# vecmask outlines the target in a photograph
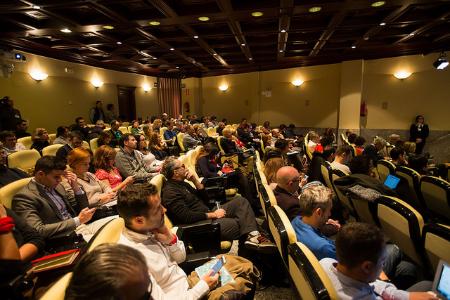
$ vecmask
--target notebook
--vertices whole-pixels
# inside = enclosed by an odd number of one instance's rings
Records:
[[[400,183],[400,178],[397,177],[393,175],[389,174],[386,179],[384,183],[384,185],[390,188],[390,189],[395,190],[397,188],[399,181]]]
[[[79,249],[70,250],[48,255],[32,261],[32,272],[37,273],[50,270],[67,266],[71,265],[79,255]]]
[[[440,260],[437,269],[433,283],[432,290],[435,293],[442,299],[446,299],[449,300],[450,298],[450,265],[442,260]]]

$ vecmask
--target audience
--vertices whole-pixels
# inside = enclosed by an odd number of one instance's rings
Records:
[[[299,195],[298,191],[300,187],[306,184],[306,179],[301,177],[299,173],[295,168],[288,166],[284,166],[279,169],[276,174],[277,185],[273,192],[277,201],[277,205],[285,212],[290,221],[292,220],[300,214]]]
[[[17,120],[15,131],[15,134],[17,138],[21,138],[31,136],[31,134],[27,132],[28,126],[28,121],[24,120]]]
[[[397,166],[406,166],[407,164],[407,162],[405,156],[406,156],[405,151],[402,147],[393,147],[390,152],[391,162]]]
[[[161,139],[161,135],[155,132],[154,132],[150,134],[149,144],[148,147],[150,151],[155,157],[158,161],[163,161],[168,155],[167,147],[165,145]]]
[[[366,140],[361,136],[357,136],[354,142],[356,154],[356,156],[362,155],[362,154],[364,150],[364,145],[366,142]]]
[[[122,132],[119,130],[120,124],[117,120],[113,120],[110,125],[111,127],[109,131],[110,134],[112,139],[110,143],[111,143],[111,146],[118,146],[120,142],[122,136]]]
[[[376,166],[377,161],[384,158],[384,156],[381,152],[386,146],[386,140],[380,137],[376,137],[375,139],[374,137],[373,143],[366,146],[363,151],[363,155],[369,157],[373,166]]]
[[[134,180],[133,176],[129,176],[123,180],[118,169],[115,167],[115,163],[116,151],[112,148],[106,145],[101,146],[95,151],[93,165],[96,170],[95,177],[96,175],[97,179],[110,185],[113,191],[119,191],[126,187],[127,185],[132,184]]]
[[[68,134],[68,143],[58,149],[56,153],[56,157],[64,161],[66,161],[68,153],[76,148],[78,148],[82,146],[83,142],[82,138],[79,132],[73,132],[73,131]]]
[[[338,147],[336,151],[334,161],[330,164],[333,169],[337,169],[341,171],[346,174],[350,174],[351,173],[349,168],[348,165],[352,158],[352,151],[353,153],[351,146],[345,145],[341,145],[343,146]]]
[[[115,147],[113,143],[112,142],[112,138],[111,134],[108,129],[108,131],[102,131],[99,135],[97,141],[97,146],[99,147],[105,145],[109,146],[114,148]]]
[[[2,187],[17,180],[29,177],[29,175],[25,172],[19,169],[15,168],[9,168],[7,164],[7,152],[1,149],[0,150],[0,187]]]
[[[273,190],[276,187],[277,183],[277,179],[276,175],[278,170],[283,167],[285,166],[285,162],[283,158],[281,157],[275,157],[268,159],[264,166],[264,175],[266,176],[267,182]]]
[[[135,137],[137,141],[138,139],[138,149],[136,149],[144,155],[143,160],[146,167],[149,172],[151,172],[158,173],[163,162],[162,160],[157,160],[155,156],[152,152],[149,151],[147,144],[148,143],[145,139],[144,135],[140,134],[142,135],[136,135]]]
[[[56,133],[56,137],[54,141],[53,140],[53,144],[61,144],[65,145],[69,143],[69,128],[66,126],[59,126],[57,129]]]
[[[0,132],[0,137],[1,147],[0,149],[7,153],[7,155],[21,150],[25,150],[26,149],[24,145],[18,142],[14,132],[10,131],[4,131]]]
[[[77,117],[75,120],[75,124],[72,126],[71,131],[78,131],[80,135],[83,140],[87,140],[88,138],[89,132],[90,130],[88,126],[87,126],[83,117]]]
[[[50,145],[49,140],[48,132],[43,128],[37,128],[34,133],[32,137],[33,142],[31,146],[31,149],[36,149],[42,156],[42,150],[46,147]]]
[[[183,147],[184,147],[186,151],[193,149],[198,145],[202,143],[201,142],[198,138],[195,133],[194,127],[192,125],[188,125],[187,127],[186,125],[186,131],[184,135],[182,143],[183,143]]]

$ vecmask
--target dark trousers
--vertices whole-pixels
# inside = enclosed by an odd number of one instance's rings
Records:
[[[213,222],[219,222],[221,229],[221,240],[234,240],[244,236],[250,232],[258,230],[254,213],[248,201],[244,198],[240,196],[235,196],[221,206],[226,212],[226,214],[224,218],[217,219]]]
[[[395,285],[398,288],[404,290],[412,285],[417,282],[419,275],[418,271],[416,266],[410,262],[404,260],[403,255],[401,251],[397,245],[391,244],[386,244],[387,257],[383,269],[383,270],[389,278]]]

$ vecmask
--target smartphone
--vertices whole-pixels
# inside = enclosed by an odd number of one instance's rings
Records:
[[[223,255],[211,269],[213,270],[213,273],[209,276],[214,276],[222,267],[224,264],[224,258]]]

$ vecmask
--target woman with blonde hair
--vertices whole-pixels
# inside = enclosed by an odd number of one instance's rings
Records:
[[[44,128],[36,128],[36,129],[32,137],[33,143],[31,147],[31,149],[35,149],[39,151],[42,155],[42,149],[50,145],[49,140],[49,136],[47,130]]]
[[[277,184],[276,175],[277,171],[282,167],[286,165],[282,157],[273,157],[275,158],[271,158],[265,163],[264,168],[264,173],[266,177],[268,183],[273,190],[276,186]]]
[[[117,152],[109,146],[103,145],[97,149],[94,156],[93,165],[96,170],[95,174],[96,178],[103,182],[107,182],[114,192],[120,190],[124,188],[129,184],[133,183],[134,179],[132,175],[123,180],[118,169],[115,166],[115,157]]]
[[[105,204],[112,201],[116,200],[116,192],[107,184],[103,182],[96,178],[94,174],[89,172],[89,170],[91,159],[91,154],[88,150],[81,148],[76,148],[69,152],[67,159],[67,163],[75,174],[77,175],[77,181],[78,183],[86,194],[90,205]]]

